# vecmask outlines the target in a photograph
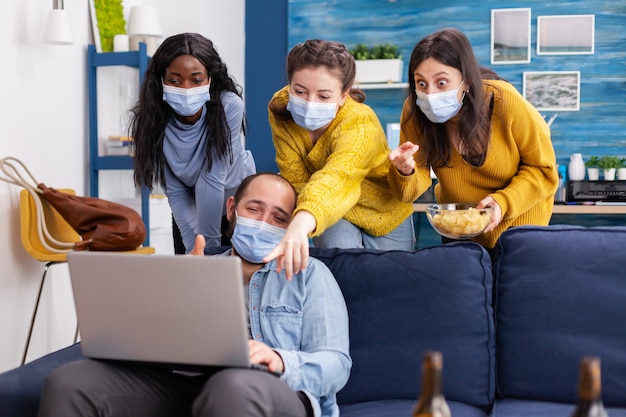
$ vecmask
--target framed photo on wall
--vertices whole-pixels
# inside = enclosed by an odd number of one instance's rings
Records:
[[[511,8],[507,9],[491,9],[491,64],[530,63],[531,57],[531,8]]]
[[[562,15],[558,16],[537,16],[537,55],[562,55],[585,54],[594,54],[595,20],[595,15]]]
[[[578,111],[580,108],[580,71],[540,71],[536,72],[523,72],[523,95],[538,111]]]

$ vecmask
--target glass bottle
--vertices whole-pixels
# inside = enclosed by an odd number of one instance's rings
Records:
[[[601,381],[600,360],[596,357],[586,357],[581,360],[578,387],[578,403],[571,417],[608,417],[601,398]]]
[[[414,417],[450,417],[451,415],[449,407],[442,393],[442,367],[443,361],[441,352],[427,351],[424,356],[422,366],[422,379],[421,392],[417,403],[412,415]]]
[[[557,203],[565,203],[567,195],[566,180],[566,167],[562,165],[557,164],[558,180],[558,187],[553,200]]]
[[[575,181],[580,181],[584,180],[585,176],[585,165],[581,153],[574,153],[570,155],[570,160],[568,168],[568,175],[570,180]]]

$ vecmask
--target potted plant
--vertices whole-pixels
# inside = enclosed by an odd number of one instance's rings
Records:
[[[602,156],[598,161],[598,167],[603,170],[604,180],[611,181],[615,179],[615,174],[617,169],[621,166],[622,163],[619,157],[613,156]]]
[[[585,166],[587,169],[588,179],[591,181],[597,181],[599,178],[599,157],[597,156],[591,156],[589,160],[585,162]]]
[[[402,56],[398,45],[386,43],[369,46],[361,43],[354,46],[350,51],[355,59],[356,67],[356,83],[389,83],[398,82],[402,81],[403,61]]]

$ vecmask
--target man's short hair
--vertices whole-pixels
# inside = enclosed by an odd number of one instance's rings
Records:
[[[259,173],[253,174],[243,179],[234,195],[234,200],[236,205],[240,201],[253,180],[259,177],[266,176],[270,176],[285,184],[292,190],[294,197],[294,202],[297,198],[297,193],[295,189],[291,183],[279,174],[272,172],[261,172]]]

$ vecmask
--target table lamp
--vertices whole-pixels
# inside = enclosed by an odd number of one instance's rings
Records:
[[[155,51],[157,47],[157,40],[162,36],[162,32],[159,18],[155,7],[150,5],[140,5],[131,7],[128,24],[128,34],[130,38],[130,50],[138,50],[139,41],[146,43],[148,55],[152,55]]]

